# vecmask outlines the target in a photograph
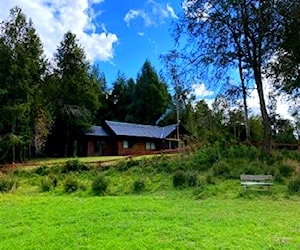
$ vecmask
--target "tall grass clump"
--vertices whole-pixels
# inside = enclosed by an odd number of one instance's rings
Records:
[[[49,191],[54,189],[57,185],[58,181],[56,177],[57,176],[46,176],[41,180],[40,187],[41,191],[44,192],[49,192]]]
[[[34,173],[39,174],[37,175],[43,176],[48,175],[50,172],[50,168],[48,166],[44,165],[42,165],[35,169]]]
[[[173,175],[173,187],[181,187],[185,185],[186,181],[186,177],[185,172],[181,170],[177,170]]]
[[[5,192],[14,191],[12,190],[16,189],[17,185],[17,181],[15,177],[8,175],[3,175],[5,176],[0,176],[0,192]]]
[[[136,180],[135,182],[134,180],[133,186],[133,190],[135,193],[139,193],[145,189],[145,182],[142,180]]]
[[[62,172],[63,173],[76,172],[85,171],[89,170],[88,166],[81,162],[77,159],[73,159],[68,161],[67,161],[63,167]]]
[[[99,175],[93,180],[92,184],[91,189],[92,187],[92,191],[94,195],[103,195],[107,189],[108,185],[108,181],[106,179],[104,175]]]
[[[139,161],[135,160],[131,160],[125,161],[127,160],[122,160],[118,162],[117,162],[115,166],[114,165],[114,169],[118,170],[119,171],[126,171],[130,169],[132,167],[137,166],[139,165]]]
[[[65,180],[63,186],[64,187],[64,191],[67,193],[71,193],[77,191],[80,185],[79,186],[79,181],[73,176],[68,176]]]
[[[300,194],[300,176],[299,174],[297,175],[292,178],[291,179],[288,184],[288,192],[291,194]]]

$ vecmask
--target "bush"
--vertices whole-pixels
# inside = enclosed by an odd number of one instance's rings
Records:
[[[279,169],[280,174],[284,177],[288,177],[292,175],[294,171],[294,168],[291,166],[283,164],[280,164]]]
[[[40,186],[42,192],[46,192],[50,191],[54,187],[52,179],[48,177],[44,177],[41,181]]]
[[[65,180],[64,185],[64,191],[68,193],[71,193],[77,191],[78,187],[79,189],[79,184],[78,180],[74,177],[72,176],[70,176]]]
[[[127,171],[130,167],[130,163],[129,165],[128,161],[122,160],[120,161],[118,161],[114,167],[116,170],[121,171]]]
[[[133,184],[133,188],[134,192],[138,193],[145,189],[145,184],[143,180],[136,180]]]
[[[213,169],[213,175],[216,176],[223,176],[228,177],[229,173],[230,173],[230,169],[228,163],[224,161],[220,161],[216,162],[213,166],[212,171]]]
[[[43,165],[44,166],[40,166],[37,168],[35,168],[37,169],[33,172],[41,176],[44,176],[49,174],[50,170],[51,169],[47,166]]]
[[[298,175],[296,176],[290,180],[290,182],[288,184],[288,192],[292,194],[296,194],[296,193],[300,194],[300,175]]]
[[[15,189],[17,185],[17,183],[16,179],[12,176],[3,176],[1,177],[0,178],[0,192],[6,192],[13,191],[13,189]]]
[[[92,192],[96,195],[103,195],[105,192],[107,188],[108,184],[107,180],[105,178],[103,175],[98,175],[100,176],[97,176],[95,180],[92,183]]]
[[[186,182],[186,177],[185,173],[181,170],[178,170],[174,173],[173,178],[173,186],[176,187],[184,186]]]
[[[64,173],[75,172],[85,171],[89,170],[88,166],[87,166],[83,163],[81,162],[77,159],[74,159],[67,161],[65,164],[62,172]]]
[[[193,187],[197,185],[198,183],[198,179],[196,173],[192,172],[188,172],[186,176],[187,185],[190,187]]]
[[[209,148],[204,148],[197,151],[194,156],[194,160],[197,165],[198,165],[200,170],[206,170],[210,168],[220,157],[220,153],[218,149],[219,148],[215,148],[211,147]]]

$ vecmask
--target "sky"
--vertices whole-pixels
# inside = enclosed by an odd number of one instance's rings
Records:
[[[146,59],[150,61],[158,73],[163,68],[163,64],[159,58],[160,55],[165,53],[174,48],[174,41],[170,34],[170,24],[176,21],[182,9],[180,0],[0,0],[0,21],[7,19],[9,15],[9,10],[17,5],[22,8],[24,14],[32,19],[35,28],[42,41],[46,57],[51,59],[66,32],[70,31],[76,34],[79,44],[83,47],[89,61],[98,66],[101,72],[104,72],[109,88],[117,77],[118,72],[124,74],[126,78],[131,78],[136,79],[137,75]],[[202,83],[195,83],[193,86],[194,92],[198,99],[205,99],[210,105],[214,95],[214,91],[206,89],[206,85]],[[258,98],[256,91],[252,91],[248,102],[251,109],[258,111]],[[279,100],[278,111],[284,117],[289,118],[288,111],[288,104],[283,100]],[[268,85],[266,85],[266,94],[268,91]]]
[[[10,9],[17,5],[22,8],[25,15],[31,18],[36,29],[42,41],[46,56],[50,59],[55,52],[65,33],[69,30],[76,34],[80,44],[84,49],[88,58],[91,62],[99,67],[100,71],[104,72],[109,85],[117,78],[118,72],[124,73],[126,77],[136,79],[136,77],[146,59],[150,61],[158,72],[162,67],[162,63],[160,62],[159,55],[168,51],[172,48],[174,44],[172,38],[169,34],[170,23],[178,18],[176,14],[181,9],[180,0],[62,0],[0,0],[0,20],[4,20],[8,17]]]

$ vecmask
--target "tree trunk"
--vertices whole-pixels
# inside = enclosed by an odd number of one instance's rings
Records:
[[[239,73],[241,82],[242,90],[243,101],[244,111],[245,131],[246,129],[246,141],[248,142],[250,139],[250,130],[248,114],[247,97],[247,90],[245,84],[245,79],[243,75],[242,61],[241,54],[239,54]]]
[[[69,134],[69,127],[67,123],[66,135],[65,146],[64,158],[65,157],[67,157],[68,149]]]
[[[271,145],[271,122],[269,116],[267,112],[264,96],[262,79],[259,70],[255,69],[254,71],[254,75],[258,93],[260,105],[261,115],[262,113],[263,125],[263,131],[264,129],[263,137],[262,152],[266,154],[268,154],[270,153]]]

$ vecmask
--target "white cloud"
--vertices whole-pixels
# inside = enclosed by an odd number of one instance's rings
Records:
[[[270,101],[269,97],[267,96],[271,95],[275,95],[276,99],[276,113],[277,113],[284,119],[288,119],[292,120],[294,118],[290,115],[289,110],[290,103],[287,100],[284,95],[278,95],[272,85],[268,80],[264,79],[263,78],[264,84],[264,93],[266,105],[268,105]],[[247,100],[248,107],[252,110],[254,114],[261,114],[260,107],[259,97],[258,96],[257,89],[253,89],[250,93],[250,94]]]
[[[169,18],[178,18],[175,13],[175,12],[172,7],[168,4],[165,6],[153,0],[148,0],[145,5],[144,8],[140,9],[132,9],[127,12],[124,18],[124,20],[129,28],[132,20],[139,18],[142,18],[146,27],[152,26],[156,26],[163,23]]]
[[[197,99],[203,99],[205,97],[212,97],[214,94],[214,92],[206,89],[206,86],[202,83],[198,84],[194,83],[196,84],[192,84],[192,88],[195,95]]]
[[[54,0],[50,1],[46,0],[37,0],[33,1],[23,0],[1,0],[0,5],[0,20],[6,19],[9,15],[9,10],[17,5],[21,7],[25,15],[31,18],[44,46],[45,53],[49,58],[56,52],[56,48],[62,40],[64,34],[68,31],[75,33],[78,39],[80,44],[85,50],[88,59],[92,61],[97,60],[107,61],[114,57],[113,46],[118,40],[117,35],[103,30],[103,33],[96,33],[96,25],[94,21],[95,17],[100,14],[95,14],[92,5],[101,3],[105,0]]]
[[[173,9],[168,3],[166,7],[168,11],[172,18],[178,19],[178,17],[175,13],[174,9]]]
[[[195,82],[192,86],[193,93],[196,97],[196,102],[200,100],[205,100],[206,104],[207,103],[210,108],[214,100],[215,95],[214,91],[208,90],[205,85],[206,84],[200,83],[196,84]],[[276,95],[276,99],[277,103],[276,108],[276,113],[277,113],[284,119],[288,119],[293,120],[293,118],[289,112],[290,103],[285,96],[281,95]],[[254,89],[249,92],[249,97],[247,98],[247,102],[248,108],[253,112],[251,113],[256,114],[261,115],[260,108],[259,98],[258,96],[257,89]],[[264,91],[266,106],[270,101],[268,96],[274,94],[276,94],[274,89],[273,88],[271,83],[269,83],[265,78],[264,81]]]

